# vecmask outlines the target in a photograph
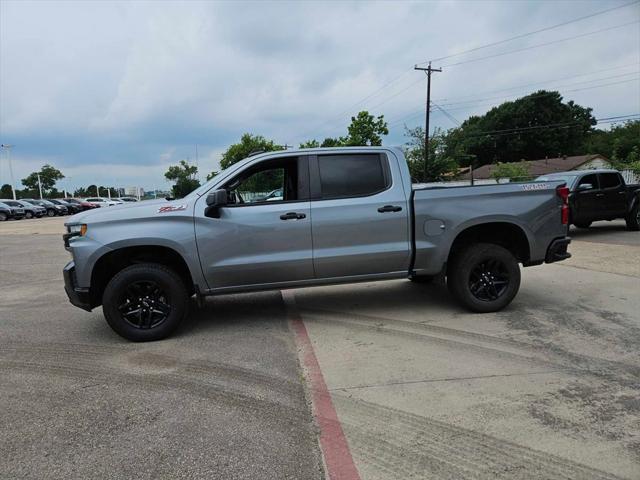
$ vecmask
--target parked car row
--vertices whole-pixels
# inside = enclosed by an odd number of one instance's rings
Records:
[[[71,215],[88,210],[102,207],[120,205],[130,202],[137,202],[137,199],[130,197],[122,197],[110,199],[99,197],[93,197],[85,199],[69,198],[58,199],[21,199],[17,200],[9,199],[0,199],[0,221],[12,219],[19,220],[25,218],[35,218]]]

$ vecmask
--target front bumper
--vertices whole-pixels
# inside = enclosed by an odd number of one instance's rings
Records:
[[[546,263],[551,263],[564,260],[570,258],[571,254],[567,250],[571,240],[569,237],[564,237],[553,240],[553,241],[548,248],[545,260]]]
[[[71,304],[84,310],[91,311],[90,295],[89,290],[90,289],[77,287],[75,272],[75,265],[73,261],[71,261],[63,268],[64,288]]]

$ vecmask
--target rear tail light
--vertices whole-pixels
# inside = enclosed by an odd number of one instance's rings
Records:
[[[557,195],[561,198],[562,202],[561,215],[562,224],[566,226],[569,222],[569,206],[568,202],[569,192],[569,188],[564,185],[556,188]]]

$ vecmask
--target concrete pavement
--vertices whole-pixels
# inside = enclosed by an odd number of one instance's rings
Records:
[[[63,291],[61,269],[69,259],[61,240],[63,218],[0,223],[0,479],[126,479],[213,479],[322,479],[323,473],[316,432],[307,400],[294,342],[287,324],[280,292],[210,299],[202,310],[197,311],[177,335],[165,341],[145,344],[129,343],[113,333],[104,320],[100,308],[89,314],[70,305]]]
[[[501,313],[480,315],[469,314],[456,305],[443,286],[413,284],[403,281],[317,288],[295,291],[296,303],[304,321],[361,476],[366,479],[445,478],[640,478],[640,267],[640,234],[619,228],[597,238],[611,243],[597,243],[581,232],[571,249],[576,255],[568,262],[524,269],[521,291],[511,306]]]
[[[640,478],[640,233],[625,231],[621,222],[602,223],[585,232],[575,232],[570,261],[524,269],[521,291],[511,306],[497,314],[473,315],[458,307],[444,287],[400,281],[303,289],[290,292],[305,326],[320,373],[360,477],[364,480],[422,478],[454,479],[533,478]],[[89,314],[69,305],[62,290],[60,270],[68,258],[61,240],[63,218],[0,223],[0,478],[323,478],[322,463],[318,447],[318,427],[325,419],[312,419],[292,333],[289,328],[279,292],[211,298],[172,339],[150,344],[131,344],[117,337],[106,324],[99,309]]]

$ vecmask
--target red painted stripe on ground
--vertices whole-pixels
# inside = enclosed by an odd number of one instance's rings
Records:
[[[314,416],[320,429],[320,444],[324,459],[329,480],[360,480],[359,474],[352,457],[347,441],[340,423],[306,328],[296,306],[294,294],[290,291],[283,291],[282,295],[287,309],[288,318],[295,335],[296,342],[301,354],[303,364],[306,370],[312,399]]]

